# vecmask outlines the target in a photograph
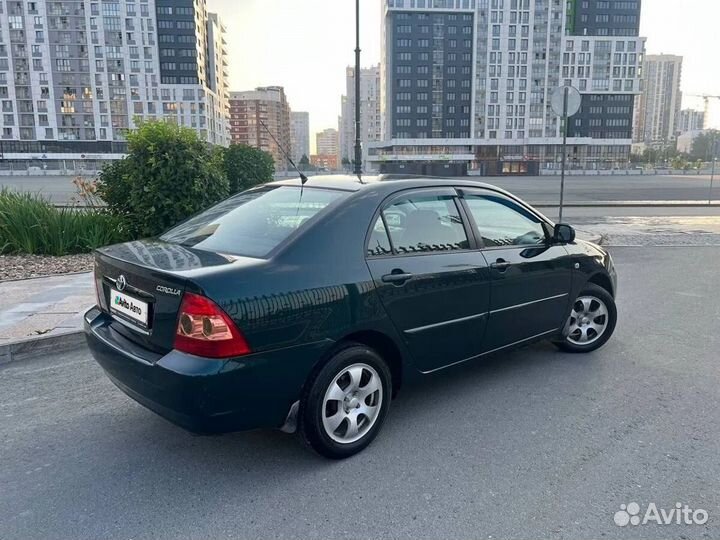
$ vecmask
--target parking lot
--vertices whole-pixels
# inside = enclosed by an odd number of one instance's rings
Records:
[[[427,538],[569,537],[642,538],[718,538],[720,534],[720,372],[718,368],[720,297],[717,281],[720,253],[719,247],[641,247],[612,249],[620,278],[618,330],[606,347],[588,356],[567,355],[546,343],[446,371],[400,393],[379,438],[362,454],[343,462],[327,461],[303,449],[295,437],[276,432],[258,432],[207,438],[191,436],[137,405],[113,387],[85,350],[25,360],[0,367],[0,538],[4,540],[38,538]],[[710,520],[704,525],[645,525],[618,527],[612,518],[622,505],[633,502],[670,509],[679,503],[707,510]]]

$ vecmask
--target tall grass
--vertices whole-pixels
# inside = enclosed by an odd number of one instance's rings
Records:
[[[74,208],[56,208],[39,195],[13,192],[5,189],[0,191],[0,253],[11,254],[63,255],[89,252],[98,247],[127,240],[127,236],[121,221],[102,209]]]

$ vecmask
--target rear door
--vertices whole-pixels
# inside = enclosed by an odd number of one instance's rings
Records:
[[[416,190],[404,192],[387,202],[376,219],[368,241],[367,261],[379,295],[389,316],[401,334],[413,356],[419,370],[429,372],[479,354],[489,309],[489,277],[487,265],[477,252],[471,251],[471,237],[454,189]]]
[[[485,352],[551,333],[562,327],[568,306],[572,272],[572,262],[564,246],[552,244],[548,225],[527,208],[510,198],[489,190],[462,188],[462,200],[479,242],[483,243],[483,254],[490,267],[491,283],[490,311],[486,336],[483,346]]]

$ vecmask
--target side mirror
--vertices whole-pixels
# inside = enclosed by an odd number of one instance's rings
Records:
[[[574,228],[572,226],[565,224],[556,224],[554,230],[553,239],[555,243],[566,244],[571,243],[575,241],[576,235]]]

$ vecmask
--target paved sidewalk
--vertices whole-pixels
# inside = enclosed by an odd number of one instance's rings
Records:
[[[0,282],[0,347],[18,341],[45,336],[63,335],[82,329],[82,314],[95,303],[95,294],[91,272],[72,275],[56,276],[16,281]]]

